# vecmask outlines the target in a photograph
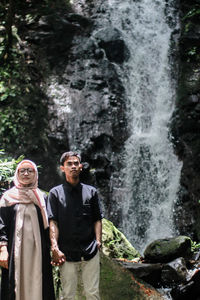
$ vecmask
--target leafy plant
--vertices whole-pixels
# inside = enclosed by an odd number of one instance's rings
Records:
[[[59,298],[60,293],[61,289],[60,273],[60,270],[58,266],[53,266],[53,276],[54,286],[56,297],[56,299]]]
[[[198,6],[193,8],[181,19],[184,20],[197,16],[199,16],[200,14],[200,7]]]
[[[187,58],[188,56],[187,62],[193,61],[196,60],[194,61],[199,61],[200,57],[199,51],[197,47],[198,46],[194,46],[192,47],[187,50]]]
[[[22,155],[16,159],[12,158],[6,157],[4,150],[0,150],[0,194],[4,191],[8,184],[12,181],[17,164],[25,157]]]
[[[196,252],[197,251],[200,249],[200,243],[195,242],[197,241],[192,241],[191,248],[192,252]]]

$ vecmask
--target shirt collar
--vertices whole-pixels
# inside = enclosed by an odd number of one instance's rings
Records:
[[[80,182],[76,185],[74,186],[70,184],[70,183],[66,181],[64,184],[66,186],[67,190],[71,192],[71,191],[75,190],[73,191],[79,191],[82,187]]]

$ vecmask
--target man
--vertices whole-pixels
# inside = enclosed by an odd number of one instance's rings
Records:
[[[50,235],[52,251],[52,264],[60,266],[61,282],[62,286],[63,300],[74,299],[75,297],[77,285],[77,270],[81,265],[84,289],[87,300],[99,300],[99,271],[100,267],[99,262],[99,250],[101,247],[102,223],[102,214],[96,189],[92,186],[80,183],[79,176],[82,169],[81,159],[77,152],[64,152],[60,160],[61,166],[61,170],[65,175],[65,183],[51,189],[48,198],[47,209],[50,221]]]

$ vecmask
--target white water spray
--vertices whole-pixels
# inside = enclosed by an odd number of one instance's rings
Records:
[[[169,131],[168,124],[173,111],[175,99],[175,84],[171,76],[171,67],[169,61],[170,39],[174,28],[170,28],[166,19],[166,2],[162,0],[142,0],[138,1],[128,0],[123,1],[115,0],[109,0],[110,12],[110,18],[112,25],[120,31],[130,51],[130,59],[123,66],[126,75],[123,80],[127,88],[128,102],[127,108],[131,134],[126,143],[124,156],[125,166],[122,176],[125,193],[121,203],[122,209],[122,230],[137,249],[143,251],[145,246],[154,239],[167,237],[175,235],[173,223],[173,206],[177,196],[181,168],[181,164],[173,152],[173,148],[169,140]],[[177,15],[168,9],[174,21]]]

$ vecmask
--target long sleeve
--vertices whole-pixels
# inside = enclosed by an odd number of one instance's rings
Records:
[[[0,246],[5,245],[7,245],[8,241],[7,226],[8,217],[7,215],[9,208],[7,207],[1,207],[0,210]]]

